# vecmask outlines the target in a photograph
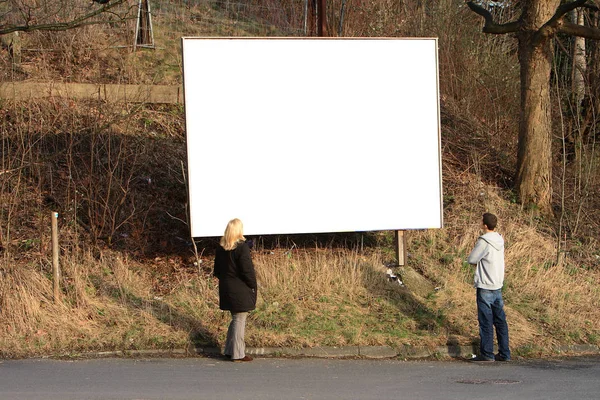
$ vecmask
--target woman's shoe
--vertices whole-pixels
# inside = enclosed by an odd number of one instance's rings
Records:
[[[236,362],[248,362],[253,360],[253,358],[247,355],[240,359],[234,359],[231,361]]]

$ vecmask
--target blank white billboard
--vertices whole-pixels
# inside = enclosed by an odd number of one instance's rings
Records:
[[[240,218],[248,235],[419,229],[442,227],[442,203],[437,39],[346,39],[182,38],[191,233],[193,237],[221,236],[229,219]]]

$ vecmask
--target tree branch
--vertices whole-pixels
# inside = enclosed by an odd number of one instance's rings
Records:
[[[545,25],[552,25],[557,23],[564,15],[573,10],[584,5],[588,0],[576,0],[569,3],[565,3],[559,6],[555,14]]]
[[[542,26],[536,34],[536,40],[540,40],[553,36],[558,32],[568,33],[569,28],[563,31],[563,27],[569,24],[574,25],[576,24],[569,23],[562,20],[565,14],[576,9],[576,8],[583,7],[587,0],[576,0],[569,3],[565,3],[559,6],[556,11],[552,18],[546,23]],[[580,36],[579,34],[574,36]]]
[[[483,17],[485,21],[484,26],[482,30],[484,33],[499,34],[503,34],[517,32],[520,28],[520,21],[515,21],[504,24],[498,24],[494,22],[493,17],[489,11],[482,7],[472,1],[467,2],[467,4],[470,9],[477,14]]]
[[[78,17],[70,21],[44,24],[39,24],[29,25],[29,23],[25,23],[25,25],[0,25],[0,36],[18,31],[25,32],[29,32],[41,30],[46,31],[61,31],[75,28],[86,25],[105,23],[105,21],[92,20],[93,18],[102,14],[126,2],[128,0],[115,0],[115,1],[108,3],[97,9],[91,12]]]
[[[563,22],[558,28],[558,32],[580,37],[591,39],[600,40],[600,29],[580,25],[569,22]]]
[[[583,5],[582,8],[586,8],[591,10],[594,11],[600,11],[600,8],[594,4],[587,4],[587,3]]]

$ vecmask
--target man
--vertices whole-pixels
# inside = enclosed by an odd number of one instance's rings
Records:
[[[476,266],[474,277],[474,285],[477,290],[477,303],[480,338],[480,354],[470,361],[492,362],[497,361],[510,361],[510,356],[508,326],[506,320],[502,295],[505,265],[504,260],[504,238],[495,231],[497,224],[497,216],[487,212],[483,216],[483,235],[478,238],[474,248],[468,257],[469,264]],[[498,354],[494,355],[494,327],[495,327],[498,343]]]

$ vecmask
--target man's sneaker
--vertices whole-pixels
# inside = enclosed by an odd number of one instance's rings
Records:
[[[481,356],[477,356],[470,359],[468,359],[468,361],[473,362],[480,362],[485,363],[490,362],[494,362],[494,359],[486,358]]]
[[[510,358],[506,358],[500,355],[501,354],[496,354],[495,357],[495,361],[503,362],[507,362],[510,361]]]

